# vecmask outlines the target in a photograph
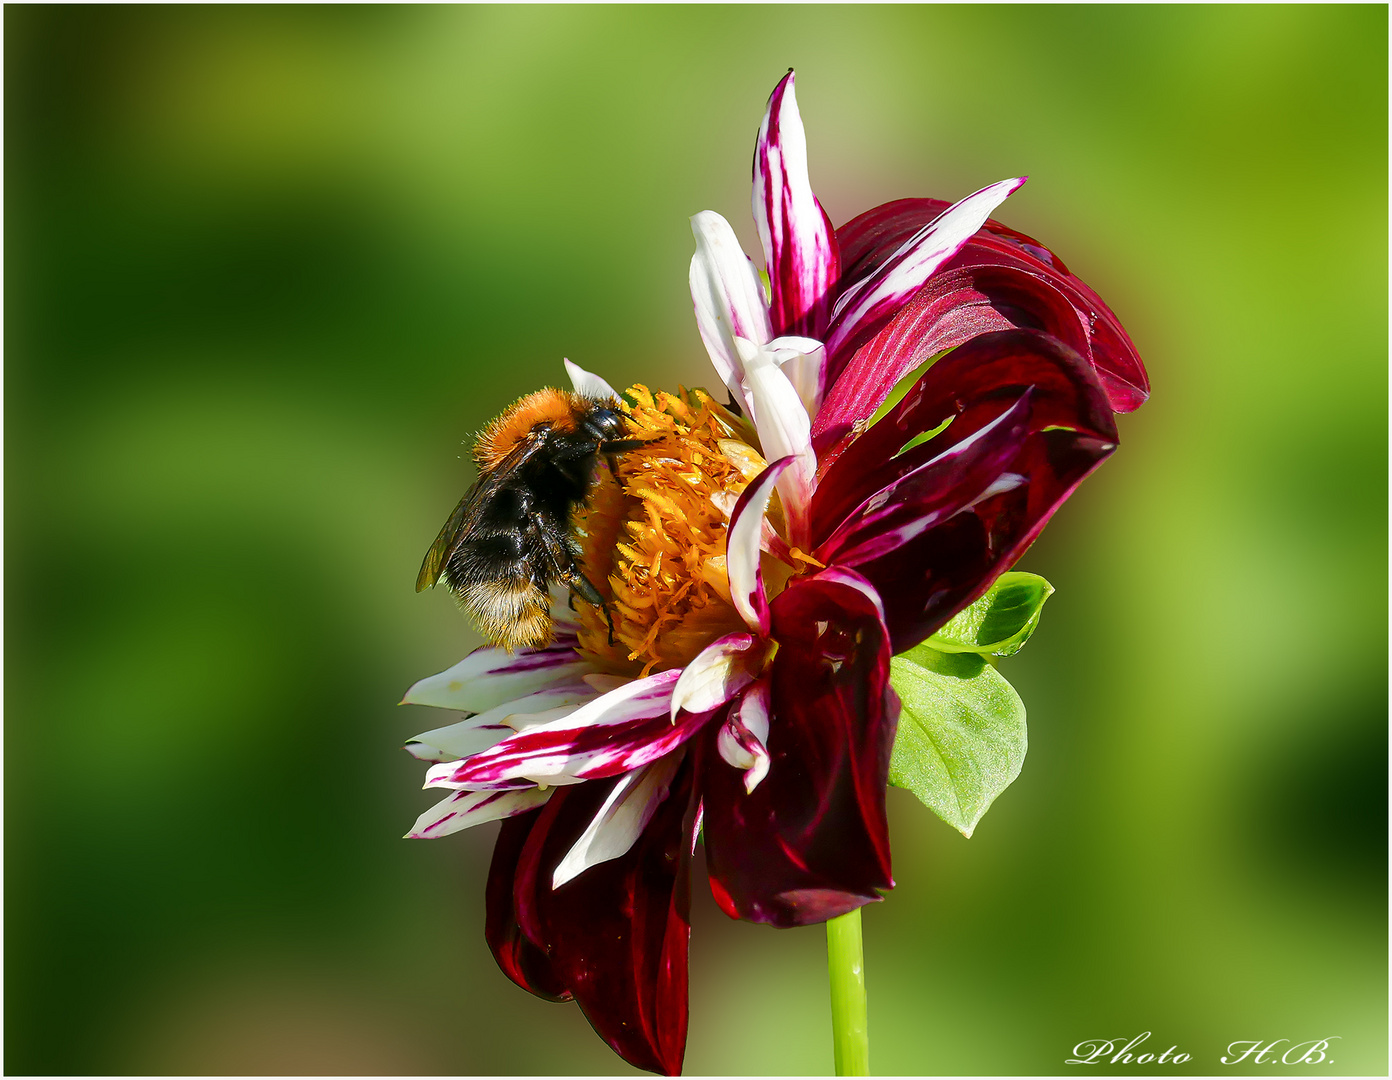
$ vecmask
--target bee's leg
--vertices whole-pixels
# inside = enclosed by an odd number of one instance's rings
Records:
[[[616,440],[606,441],[599,444],[599,450],[606,454],[612,454],[625,452],[637,449],[647,444],[648,440],[636,439]]]
[[[563,579],[573,592],[577,594],[583,599],[599,608],[604,614],[608,630],[608,644],[612,646],[614,642],[614,628],[611,614],[606,604],[596,588],[582,573],[572,568],[570,575],[563,575]]]
[[[557,577],[576,595],[600,609],[604,613],[608,630],[608,644],[614,645],[614,629],[612,617],[607,605],[595,585],[585,577],[577,565],[575,555],[566,545],[554,544],[551,548],[550,555]]]
[[[596,606],[604,607],[604,601],[597,589],[582,573],[572,568],[568,574],[563,575],[563,579],[566,585],[583,599]]]

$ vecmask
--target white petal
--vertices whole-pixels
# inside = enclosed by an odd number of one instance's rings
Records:
[[[753,791],[767,774],[770,763],[770,756],[766,748],[769,728],[770,683],[765,677],[755,683],[743,696],[717,735],[717,748],[723,760],[732,766],[744,771],[744,784],[747,793]]]
[[[768,350],[745,339],[735,339],[745,365],[744,377],[763,454],[770,461],[792,456],[793,464],[779,476],[778,487],[788,527],[790,545],[805,547],[809,542],[808,507],[815,485],[816,460],[811,441],[809,414],[797,390]]]
[[[727,635],[711,643],[685,666],[672,694],[670,715],[674,723],[680,710],[696,713],[709,712],[728,701],[753,680],[746,663],[748,650],[754,645],[754,638],[749,634],[736,633]]]
[[[454,833],[475,825],[523,813],[543,804],[550,798],[551,792],[533,788],[512,791],[461,791],[453,793],[421,815],[405,838],[430,839]]]
[[[455,724],[439,728],[415,737],[405,744],[404,749],[418,760],[434,763],[450,762],[488,749],[515,731],[512,727],[499,723],[479,724],[477,718],[470,718]],[[441,742],[448,743],[448,748],[440,746]]]
[[[698,246],[691,263],[689,282],[699,331],[718,374],[747,416],[749,410],[734,338],[739,335],[762,345],[772,338],[767,305],[753,265],[741,248],[733,230],[725,219],[712,211],[703,211],[692,218],[690,223]]]
[[[738,500],[738,496],[733,492],[722,489],[711,494],[711,501],[728,521]]]
[[[603,673],[592,673],[582,676],[583,682],[600,694],[605,694],[631,682],[631,678]]]
[[[826,349],[822,342],[809,338],[790,336],[782,336],[771,341],[767,347],[775,362],[794,387],[809,416],[815,417],[821,406],[824,388],[823,384],[826,359]]]
[[[421,760],[444,761],[467,757],[488,748],[530,721],[531,715],[565,706],[573,707],[598,696],[599,692],[582,682],[562,685],[505,703],[458,723],[430,730],[414,737],[406,746],[406,750]]]
[[[420,680],[407,691],[402,703],[424,705],[474,713],[482,713],[499,705],[557,684],[573,683],[585,674],[596,670],[593,665],[579,658],[569,637],[550,647],[511,654],[497,647],[481,647],[446,671]]]
[[[609,383],[600,376],[587,371],[566,358],[563,362],[576,392],[591,399],[602,400],[611,398],[617,400],[619,396]]]
[[[742,697],[737,715],[739,719],[755,738],[766,745],[769,737],[771,693],[771,682],[764,677]]]
[[[751,767],[756,760],[753,753],[740,744],[734,732],[736,728],[732,718],[722,725],[717,735],[717,749],[722,759],[732,767],[742,771]]]
[[[552,888],[556,890],[590,867],[625,854],[641,834],[660,804],[667,798],[670,784],[683,755],[674,753],[658,761],[627,774],[618,782],[588,827],[557,866],[553,874]]]

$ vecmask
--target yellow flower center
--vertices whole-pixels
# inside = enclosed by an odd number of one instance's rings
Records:
[[[587,506],[577,512],[575,524],[585,573],[606,599],[613,637],[603,610],[577,600],[581,650],[615,673],[641,675],[682,666],[718,637],[746,628],[732,604],[726,567],[726,539],[729,516],[740,493],[765,466],[748,425],[698,390],[654,394],[637,384],[626,391],[629,437],[645,440],[643,447],[616,457],[613,471],[602,467]],[[792,568],[765,558],[766,580],[771,573],[781,588]],[[770,515],[778,523],[776,505]]]

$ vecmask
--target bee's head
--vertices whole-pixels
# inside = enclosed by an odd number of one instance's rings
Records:
[[[623,415],[618,409],[600,403],[588,411],[580,426],[585,433],[592,436],[599,442],[610,442],[618,439],[626,432]]]

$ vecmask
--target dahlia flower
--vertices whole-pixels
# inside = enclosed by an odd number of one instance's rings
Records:
[[[784,927],[826,921],[880,898],[893,884],[884,797],[900,704],[890,684],[891,658],[932,636],[1015,562],[1068,495],[1118,445],[1113,413],[1137,407],[1147,395],[1142,363],[1110,310],[1045,247],[988,219],[1025,178],[994,183],[952,205],[925,199],[887,203],[834,230],[808,184],[805,142],[790,71],[774,91],[756,141],[753,208],[768,274],[766,287],[722,216],[696,214],[690,282],[698,329],[730,400],[724,406],[703,391],[615,393],[603,379],[566,362],[578,392],[622,400],[632,437],[644,445],[601,467],[592,496],[575,523],[587,577],[598,585],[608,608],[558,604],[552,643],[513,654],[488,646],[410,689],[404,701],[465,712],[466,719],[419,735],[406,748],[430,765],[425,786],[449,792],[408,834],[426,839],[502,818],[487,885],[486,938],[503,972],[528,991],[553,1000],[576,999],[599,1034],[632,1065],[664,1074],[680,1072],[686,1037],[689,876],[695,844],[703,837],[712,894],[729,916]],[[895,405],[883,407],[899,380],[937,358]]]

